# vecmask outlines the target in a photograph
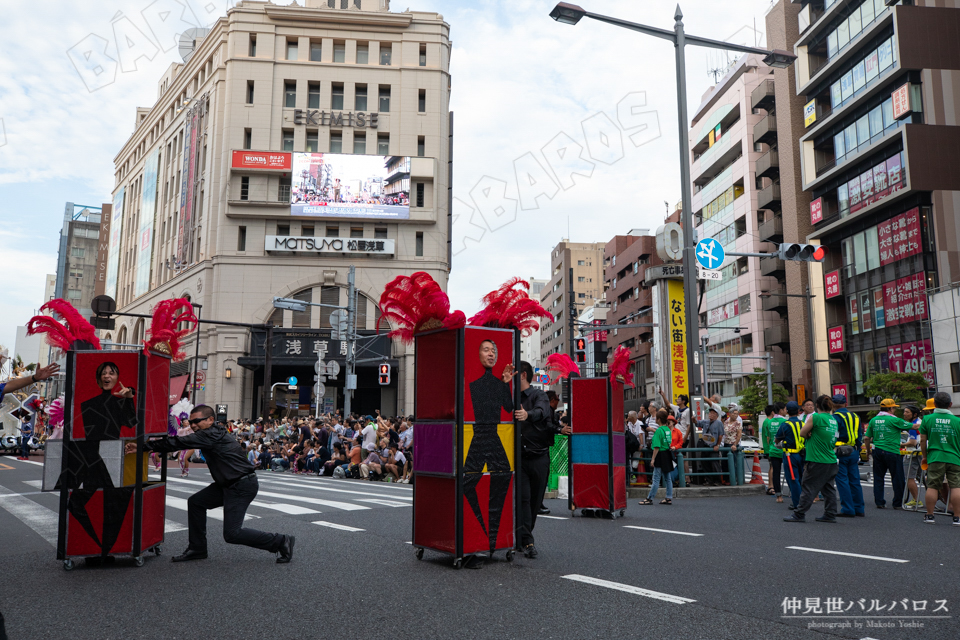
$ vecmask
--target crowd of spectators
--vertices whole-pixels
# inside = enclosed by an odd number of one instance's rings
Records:
[[[413,462],[413,417],[382,417],[378,409],[375,415],[350,414],[344,421],[339,412],[322,415],[318,418],[288,418],[227,421],[227,429],[234,433],[246,451],[249,459],[258,469],[281,473],[310,474],[334,477],[410,483]]]

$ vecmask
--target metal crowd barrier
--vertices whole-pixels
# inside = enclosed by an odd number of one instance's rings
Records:
[[[706,448],[683,448],[675,452],[676,456],[675,465],[678,475],[675,487],[683,488],[687,486],[687,477],[714,477],[718,483],[723,479],[727,481],[730,486],[746,485],[744,464],[745,456],[744,451],[739,448],[735,451],[728,447],[721,447],[719,451],[715,451],[711,446]],[[627,486],[631,485],[630,476],[647,476],[646,482],[634,483],[635,486],[649,486],[652,475],[652,468],[648,468],[652,454],[652,449],[644,449],[632,454],[629,464],[630,468],[627,474]],[[718,472],[698,470],[701,463],[715,463],[722,470]],[[686,474],[684,462],[690,462],[692,471]],[[637,461],[643,467],[639,470],[635,470]],[[724,461],[728,471],[722,471]]]

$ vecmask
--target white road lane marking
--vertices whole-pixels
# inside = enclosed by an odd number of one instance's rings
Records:
[[[340,524],[322,521],[315,521],[311,523],[317,525],[326,527],[350,532],[360,532],[365,531],[364,529],[352,527]]]
[[[188,511],[188,504],[187,500],[167,495],[166,502],[166,506],[185,511]],[[223,521],[224,517],[222,506],[217,508],[207,511],[207,515],[211,518]],[[261,517],[253,515],[246,514],[244,520],[254,519],[258,519]]]
[[[29,480],[25,481],[22,481],[26,484],[32,487],[39,489],[42,487],[42,481],[40,480]]]
[[[624,528],[628,528],[655,532],[689,536],[694,537],[703,537],[705,534],[694,533],[688,532],[669,530],[647,527],[628,525],[624,525]]]
[[[272,503],[255,500],[250,503],[253,506],[275,510],[291,515],[316,514],[322,513],[319,511],[300,506],[280,503]],[[192,494],[194,490],[175,487],[168,487],[169,491]]]
[[[362,502],[376,504],[383,506],[392,507],[408,507],[413,506],[408,503],[398,502],[389,500],[368,498],[366,499],[360,499],[357,501]]]
[[[0,508],[8,512],[26,525],[52,545],[57,545],[59,518],[58,513],[27,498],[15,493],[0,485]]]
[[[538,519],[543,518],[549,519],[564,520],[569,520],[570,518],[556,516],[544,515],[538,515],[537,517]]]
[[[43,463],[41,462],[29,460],[17,460],[17,462],[20,462],[35,465],[43,466]]]
[[[612,589],[676,604],[695,603],[695,600],[649,590],[633,586],[576,574],[568,574],[561,578]]]
[[[275,498],[291,501],[304,502],[321,506],[326,506],[343,510],[348,511],[366,510],[371,508],[364,505],[358,505],[350,503],[306,497],[290,494],[272,492],[260,490],[257,496]],[[180,484],[180,483],[193,485],[208,486],[210,483],[183,479],[168,479],[168,483]]]
[[[897,563],[907,563],[910,561],[908,560],[884,557],[845,552],[820,549],[809,548],[797,546],[788,546],[787,549],[798,550],[833,555],[837,555],[883,561]]]
[[[291,487],[308,488],[325,491],[331,491],[335,492],[355,495],[359,495],[396,500],[413,500],[412,496],[396,495],[375,493],[363,491],[354,491],[329,487],[320,486],[320,483],[308,482],[300,482],[284,480],[272,478],[259,478],[261,482]]]

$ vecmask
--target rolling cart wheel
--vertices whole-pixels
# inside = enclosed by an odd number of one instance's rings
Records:
[[[459,570],[462,568],[463,564],[462,558],[456,558],[453,563],[453,567],[457,570]]]
[[[134,562],[137,567],[142,567],[144,564],[144,557],[142,556],[138,556],[134,557]]]
[[[416,557],[418,560],[422,560],[424,553],[424,549],[422,548],[417,548],[415,552]]]
[[[621,509],[619,513],[620,517],[624,517],[625,511],[625,509]]]
[[[153,551],[156,556],[160,556],[162,553],[162,546],[160,545],[156,545],[153,549]]]
[[[508,562],[512,562],[514,558],[515,554],[515,551],[511,549],[506,552],[506,559]]]
[[[75,562],[71,559],[67,559],[63,561],[63,566],[64,570],[69,571],[73,570],[75,566]]]

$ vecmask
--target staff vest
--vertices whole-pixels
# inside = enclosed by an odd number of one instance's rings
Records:
[[[842,446],[847,445],[852,446],[856,446],[860,430],[860,419],[855,413],[844,411],[834,412],[834,416],[840,422],[842,422],[845,428],[845,439],[838,439],[835,446]]]
[[[787,453],[793,454],[801,452],[805,447],[805,441],[800,434],[803,424],[797,416],[792,416],[787,419],[787,424],[789,424],[793,435],[795,448],[784,447],[783,451]]]

